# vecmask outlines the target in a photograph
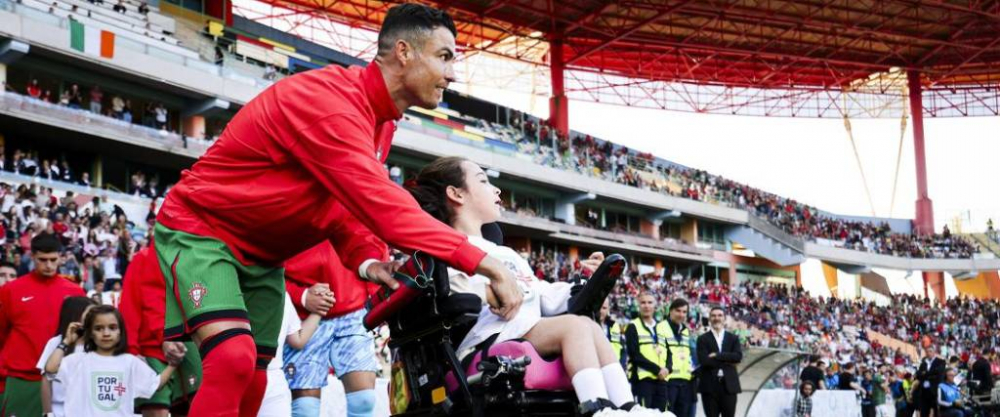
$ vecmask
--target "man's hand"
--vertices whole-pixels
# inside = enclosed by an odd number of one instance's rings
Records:
[[[504,266],[494,258],[487,256],[481,262],[477,268],[476,273],[484,276],[491,280],[490,287],[496,299],[496,305],[491,305],[491,311],[507,320],[513,319],[518,311],[523,301],[523,294],[517,284],[517,278]]]
[[[714,352],[708,355],[709,358],[714,358],[718,355]]]
[[[333,292],[329,289],[329,285],[324,283],[319,283],[314,285],[307,290],[304,308],[311,313],[319,314],[323,317],[331,309],[336,301]]]
[[[183,361],[187,351],[186,346],[181,342],[175,342],[167,341],[162,344],[164,355],[168,363],[176,365]]]
[[[593,252],[588,259],[581,261],[581,266],[587,271],[592,274],[594,272],[595,272],[604,260],[606,256],[601,252]]]
[[[365,272],[369,281],[386,286],[393,290],[398,289],[399,283],[392,275],[402,266],[402,262],[396,261],[390,262],[374,262],[369,264]]]
[[[661,380],[666,380],[669,376],[671,372],[666,368],[661,368],[658,375],[658,379]]]

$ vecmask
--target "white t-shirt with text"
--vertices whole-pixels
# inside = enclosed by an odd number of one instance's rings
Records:
[[[65,408],[73,411],[73,417],[100,417],[111,416],[134,417],[134,399],[151,397],[159,387],[159,375],[141,359],[130,354],[123,354],[116,356],[103,356],[93,352],[75,354],[64,358],[56,377],[66,388]]]

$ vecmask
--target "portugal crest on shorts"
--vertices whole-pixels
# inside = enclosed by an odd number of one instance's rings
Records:
[[[194,308],[200,308],[204,299],[208,292],[207,288],[200,283],[193,283],[188,293],[189,297],[193,304]]]

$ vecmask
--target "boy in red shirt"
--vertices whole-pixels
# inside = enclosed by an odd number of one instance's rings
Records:
[[[193,416],[256,416],[266,385],[266,367],[275,353],[281,323],[284,292],[281,266],[286,259],[329,239],[350,271],[366,263],[366,278],[395,287],[391,262],[365,262],[385,259],[385,242],[401,250],[425,252],[464,272],[487,276],[496,295],[494,310],[507,319],[515,316],[523,297],[510,270],[468,242],[468,238],[429,216],[404,189],[392,182],[382,164],[388,154],[396,121],[410,105],[434,109],[454,76],[455,28],[449,15],[420,4],[403,4],[388,10],[380,35],[378,57],[367,68],[331,66],[290,76],[267,89],[240,110],[218,140],[169,193],[160,210],[154,232],[158,259],[166,279],[165,337],[168,341],[190,337],[198,344],[203,362],[203,382],[190,410]]]
[[[54,235],[43,233],[31,239],[31,254],[35,270],[7,284],[0,288],[0,339],[5,341],[0,358],[7,372],[5,392],[2,409],[2,416],[42,416],[40,385],[42,375],[35,366],[46,343],[57,330],[60,309],[64,298],[72,296],[85,296],[84,290],[67,279],[57,274],[61,248],[60,241]]]

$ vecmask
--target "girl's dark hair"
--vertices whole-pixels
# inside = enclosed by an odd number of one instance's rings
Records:
[[[113,314],[118,322],[120,333],[119,341],[113,352],[115,356],[127,353],[128,345],[125,324],[121,314],[115,307],[107,305],[100,305],[91,309],[86,316],[83,323],[84,333],[84,347],[86,352],[93,352],[97,350],[97,345],[93,338],[93,327],[97,316],[107,314]]]
[[[799,390],[800,394],[804,394],[804,388],[807,386],[811,388],[815,391],[815,388],[812,382],[808,381],[803,381],[800,385],[800,386]]]
[[[467,159],[451,156],[438,158],[423,168],[416,176],[408,190],[420,205],[422,209],[441,222],[450,225],[454,213],[448,203],[446,191],[449,186],[460,188],[465,188],[465,173],[461,165]]]
[[[97,304],[94,300],[83,296],[75,296],[73,297],[68,297],[64,299],[60,309],[58,327],[55,336],[64,336],[67,329],[70,323],[80,321],[85,310],[89,307]]]

